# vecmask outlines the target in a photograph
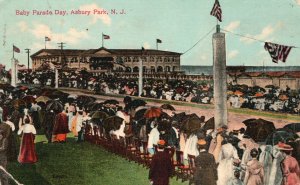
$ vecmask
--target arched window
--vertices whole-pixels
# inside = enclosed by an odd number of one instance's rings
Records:
[[[163,72],[163,67],[162,66],[158,66],[157,68],[157,72]]]
[[[131,72],[131,68],[130,67],[126,67],[126,72]]]
[[[147,70],[146,66],[143,66],[143,72],[146,73],[147,71]]]
[[[151,73],[155,73],[155,66],[151,66]]]
[[[138,62],[138,57],[134,57],[133,60],[133,62]]]
[[[170,66],[166,66],[165,68],[165,72],[170,72]]]
[[[137,66],[133,68],[133,72],[139,72],[139,66],[138,68]]]

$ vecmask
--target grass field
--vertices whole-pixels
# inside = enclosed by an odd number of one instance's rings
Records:
[[[148,185],[148,169],[145,168],[133,162],[130,162],[118,156],[108,152],[98,146],[90,144],[86,142],[80,143],[76,143],[75,139],[71,137],[68,137],[67,143],[62,144],[58,143],[52,143],[48,144],[45,137],[41,135],[37,135],[36,140],[36,149],[38,157],[38,163],[31,165],[22,165],[17,162],[11,163],[8,166],[8,171],[20,182],[26,185]],[[170,184],[173,185],[184,185],[188,184],[187,182],[183,183],[173,178]]]

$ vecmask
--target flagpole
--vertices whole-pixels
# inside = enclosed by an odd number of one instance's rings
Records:
[[[45,50],[46,48],[46,44],[47,40],[46,42],[46,36],[45,39]]]
[[[158,51],[158,43],[156,39],[156,48]]]
[[[103,31],[102,34],[102,48],[104,46],[103,41],[104,43],[103,35]]]
[[[13,46],[13,60],[14,58],[14,44]]]

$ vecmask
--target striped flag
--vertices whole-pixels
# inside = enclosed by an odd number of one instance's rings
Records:
[[[48,37],[45,37],[45,41],[50,41],[52,40]]]
[[[13,51],[17,53],[20,53],[20,49],[17,47],[13,45]]]
[[[110,39],[110,36],[108,35],[102,34],[103,39]]]
[[[278,63],[278,60],[282,60],[280,61],[285,62],[290,52],[292,47],[291,46],[287,46],[276,44],[275,43],[265,42],[264,48],[268,51],[274,63]]]
[[[214,5],[210,13],[210,15],[215,16],[221,23],[222,21],[222,12],[221,7],[218,0],[216,0]]]

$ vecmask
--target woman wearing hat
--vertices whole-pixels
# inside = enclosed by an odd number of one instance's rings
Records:
[[[169,177],[172,175],[173,171],[173,167],[171,161],[171,157],[168,153],[164,151],[165,145],[166,144],[164,140],[159,140],[157,143],[158,149],[157,153],[154,154],[152,158],[151,164],[149,172],[149,179],[151,184],[156,185],[169,185]]]
[[[35,138],[36,130],[33,124],[30,123],[30,121],[29,117],[24,118],[24,122],[25,124],[21,126],[18,132],[19,136],[23,131],[23,134],[20,148],[18,160],[21,163],[33,163],[37,162],[37,156],[35,150],[34,140]]]
[[[253,148],[250,152],[250,154],[252,158],[247,164],[246,167],[246,173],[245,177],[244,182],[245,185],[264,185],[264,171],[263,166],[257,159],[258,154],[258,150],[255,148]]]
[[[282,143],[279,143],[277,146],[279,150],[280,150],[286,154],[286,156],[282,163],[283,181],[283,185],[300,185],[300,178],[299,180],[300,174],[300,170],[299,165],[297,161],[294,157],[291,156],[293,149],[290,145]]]
[[[4,167],[6,170],[7,162],[7,157],[8,141],[6,137],[5,139],[5,134],[3,130],[0,130],[0,165]],[[8,181],[6,176],[5,174],[1,174],[0,176],[1,180],[0,184],[8,185]]]
[[[217,171],[217,166],[213,155],[207,152],[205,148],[206,148],[206,142],[204,139],[200,139],[197,143],[198,144],[199,154],[195,159],[195,168],[196,166],[195,175],[195,185],[217,185],[218,176]]]

